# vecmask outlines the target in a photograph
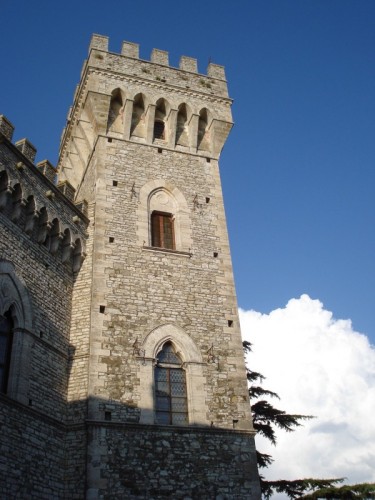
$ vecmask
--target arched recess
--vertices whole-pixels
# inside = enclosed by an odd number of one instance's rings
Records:
[[[209,112],[206,107],[199,112],[198,129],[198,135],[197,144],[198,150],[210,151],[210,132],[209,134],[210,116]]]
[[[32,330],[32,307],[30,297],[25,285],[22,282],[16,275],[13,264],[8,261],[0,259],[0,314],[2,314],[12,307],[13,307],[13,317],[15,328],[19,328],[23,329]]]
[[[153,139],[157,139],[161,140],[166,141],[168,140],[167,119],[170,108],[168,103],[165,99],[161,98],[156,102],[155,113],[154,126]]]
[[[176,128],[176,138],[175,143],[178,145],[189,146],[188,123],[188,109],[186,104],[181,104],[178,108]]]
[[[152,246],[152,229],[151,225],[153,212],[158,212],[173,215],[174,244],[174,250],[185,252],[190,252],[192,246],[191,225],[190,211],[185,198],[181,191],[175,186],[169,182],[162,180],[154,180],[147,183],[140,189],[139,196],[139,202],[137,210],[138,220],[138,243],[142,246]]]
[[[51,224],[49,221],[48,213],[45,207],[41,207],[40,213],[38,221],[37,242],[43,244],[45,243],[48,235],[48,232],[51,226]]]
[[[80,238],[77,238],[74,243],[73,258],[73,272],[75,273],[79,271],[82,265],[85,255]]]
[[[23,205],[24,207],[25,202],[23,199],[22,186],[18,183],[13,187],[12,198],[11,219],[14,222],[18,222],[21,216],[22,210]]]
[[[39,213],[37,211],[34,197],[35,196],[31,195],[27,198],[26,206],[24,208],[24,229],[27,234],[31,235],[33,232],[35,225],[36,221],[38,218]]]
[[[118,88],[112,91],[111,97],[108,117],[107,124],[107,133],[115,132],[116,133],[122,134],[124,129],[123,117],[124,105],[124,101],[121,90]]]
[[[26,287],[16,274],[13,264],[8,261],[0,259],[0,316],[10,318],[12,327],[12,342],[8,375],[8,381],[7,386],[4,392],[10,397],[22,403],[26,404],[28,400],[29,377],[30,369],[31,348],[33,344],[32,336],[26,333],[32,332],[33,324],[32,303]]]
[[[180,234],[179,221],[177,215],[178,209],[178,205],[173,195],[166,188],[159,188],[149,194],[148,206],[150,229],[150,246],[159,248],[170,249],[176,249],[180,244]]]
[[[9,184],[9,178],[7,172],[4,170],[0,172],[0,209],[1,211],[5,211],[9,198],[10,193],[11,195],[12,190]]]
[[[51,228],[48,234],[44,243],[44,244],[49,250],[52,254],[56,254],[59,248],[61,240],[62,240],[62,235],[60,229],[60,223],[58,219],[54,218],[52,222]]]
[[[205,389],[206,380],[203,371],[204,364],[200,350],[192,339],[183,329],[176,325],[170,324],[164,324],[150,331],[145,337],[142,343],[142,350],[144,353],[144,359],[139,358],[140,382],[140,406],[141,412],[140,423],[155,424],[155,394],[154,365],[158,354],[166,343],[170,343],[179,357],[182,361],[182,366],[186,374],[187,397],[188,409],[188,425],[208,425]]]
[[[145,117],[146,107],[146,100],[143,94],[139,93],[134,97],[132,114],[131,123],[130,135],[142,138],[146,138],[146,121]]]
[[[69,228],[66,228],[63,233],[63,237],[61,247],[61,254],[62,262],[64,263],[68,263],[72,261],[72,257],[74,246]]]

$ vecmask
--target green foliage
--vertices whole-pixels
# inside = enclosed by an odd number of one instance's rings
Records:
[[[361,483],[363,484],[349,485],[344,485],[339,487],[335,486],[326,486],[321,487],[310,493],[299,498],[306,500],[329,499],[343,499],[348,500],[355,499],[360,500],[375,499],[375,483]]]
[[[289,498],[293,499],[308,498],[301,496],[304,492],[317,489],[321,490],[324,488],[335,488],[334,485],[343,481],[342,477],[340,479],[328,479],[324,480],[318,479],[307,479],[288,481],[284,480],[272,481],[261,481],[262,485],[262,493],[265,499],[268,500],[275,492],[280,493],[285,493]]]
[[[274,427],[290,432],[294,431],[296,426],[297,427],[301,425],[300,421],[313,418],[312,416],[289,414],[272,406],[270,403],[264,400],[260,400],[252,405],[253,423],[257,432],[265,437],[274,445],[276,445],[276,437]]]

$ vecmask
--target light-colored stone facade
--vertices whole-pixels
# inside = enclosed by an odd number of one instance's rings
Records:
[[[10,124],[4,117],[1,122],[3,160],[0,199],[7,198],[0,215],[6,238],[1,237],[0,265],[24,285],[18,287],[32,300],[20,300],[30,317],[28,330],[23,329],[19,344],[33,353],[32,359],[23,352],[20,382],[4,398],[4,408],[16,406],[24,421],[31,422],[29,434],[37,419],[47,418],[50,426],[56,425],[56,445],[39,437],[49,451],[55,485],[43,492],[40,479],[30,480],[30,498],[147,498],[234,498],[259,499],[260,495],[252,425],[218,163],[220,152],[232,126],[231,107],[223,68],[210,63],[207,75],[198,74],[196,60],[182,56],[179,69],[168,66],[168,53],[154,49],[149,62],[138,59],[138,45],[124,41],[121,54],[108,53],[108,38],[94,34],[61,143],[58,186],[53,185],[54,168],[47,162],[33,166],[27,142],[14,146],[8,141]],[[187,391],[187,425],[156,425],[154,369],[159,350],[170,342],[182,361]],[[27,174],[32,180],[40,208],[34,219],[48,211],[49,226],[38,224],[38,233],[25,232],[25,216],[12,221],[14,186]],[[174,247],[153,246],[151,220],[152,213],[167,213],[173,221]],[[16,479],[15,471],[2,492],[8,495]],[[68,230],[71,237],[69,255],[66,246]],[[30,159],[20,160],[21,149]],[[15,254],[18,244],[25,253]],[[54,216],[59,215],[59,232]],[[27,168],[16,167],[23,160]]]

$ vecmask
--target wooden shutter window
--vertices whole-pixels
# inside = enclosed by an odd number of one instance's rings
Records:
[[[152,235],[151,242],[152,246],[160,248],[175,249],[174,234],[174,226],[173,215],[171,214],[159,212],[153,212],[151,216],[151,237]]]

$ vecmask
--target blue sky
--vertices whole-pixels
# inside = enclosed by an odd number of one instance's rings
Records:
[[[47,158],[56,163],[60,137],[92,32],[110,36],[110,50],[119,53],[122,39],[139,43],[142,58],[149,59],[153,47],[170,51],[170,64],[177,66],[180,55],[196,57],[203,74],[209,61],[225,65],[233,108],[234,126],[221,157],[221,170],[239,305],[246,311],[253,310],[263,314],[261,321],[256,314],[245,326],[246,337],[251,340],[259,322],[272,323],[273,332],[266,345],[265,353],[257,368],[266,375],[271,372],[269,350],[278,334],[288,336],[291,325],[302,325],[307,336],[310,322],[314,322],[316,344],[339,350],[343,338],[354,352],[358,337],[354,331],[365,333],[375,345],[375,203],[374,199],[375,177],[375,63],[375,2],[371,0],[214,0],[182,2],[170,1],[66,1],[62,2],[2,0],[1,5],[1,36],[0,111],[16,125],[15,140],[28,137],[38,149],[37,161]],[[357,374],[360,358],[373,359],[373,350],[366,344],[361,355],[352,358],[352,374]],[[362,379],[374,390],[373,362],[369,362]],[[335,319],[352,319],[353,326],[332,320],[327,312],[331,310]],[[342,331],[337,341],[328,342],[332,329]],[[350,413],[352,406],[350,401],[341,410],[341,420]],[[290,364],[305,348],[298,352],[288,348]],[[364,454],[371,439],[366,435],[360,443]],[[307,464],[316,465],[314,452],[309,453]],[[337,442],[332,441],[332,456],[338,456]],[[277,365],[280,355],[278,350],[272,358],[272,366]],[[269,387],[282,395],[283,385]],[[280,377],[280,370],[276,366],[275,385]],[[373,411],[356,420],[365,422]],[[352,480],[368,480],[358,473]],[[340,475],[340,463],[332,473]],[[320,371],[333,362],[324,361]],[[289,336],[290,347],[297,342]],[[294,407],[299,404],[289,394]],[[308,476],[310,469],[300,473]]]
[[[375,95],[374,35],[375,2],[365,0],[326,0],[192,1],[187,4],[173,1],[154,2],[100,1],[63,2],[12,0],[1,4],[2,72],[0,82],[0,108],[16,126],[15,138],[28,137],[38,149],[38,159],[48,158],[56,163],[59,140],[91,34],[95,32],[110,36],[110,51],[119,51],[123,39],[141,43],[141,57],[148,59],[153,47],[169,50],[171,64],[177,66],[180,54],[198,57],[200,71],[205,72],[208,60],[225,65],[233,107],[235,126],[222,154],[221,168],[239,303],[243,308],[266,312],[285,305],[289,299],[305,293],[320,300],[338,318],[351,318],[355,329],[367,334],[375,344],[375,313],[374,300],[375,278],[374,127]]]
[[[200,71],[204,73],[209,60],[225,65],[233,107],[235,126],[222,154],[221,168],[239,303],[243,308],[267,312],[304,293],[319,299],[339,318],[350,318],[357,330],[368,334],[375,344],[375,267],[374,136],[375,94],[374,35],[375,3],[371,1],[287,1],[190,2],[188,9],[181,3],[166,1],[156,4],[152,2],[69,2],[62,3],[14,1],[2,4],[2,61],[4,69],[0,82],[0,103],[2,111],[16,126],[16,139],[26,136],[38,147],[38,159],[47,157],[56,163],[59,139],[91,34],[96,32],[110,36],[110,51],[119,51],[123,39],[140,43],[142,57],[148,60],[153,47],[169,50],[171,64],[177,66],[180,54],[198,57]]]

